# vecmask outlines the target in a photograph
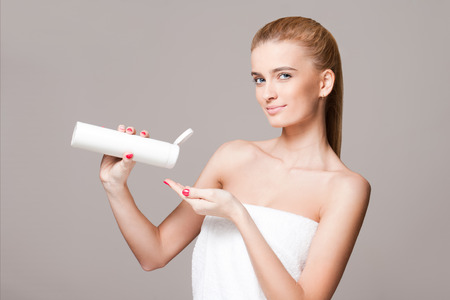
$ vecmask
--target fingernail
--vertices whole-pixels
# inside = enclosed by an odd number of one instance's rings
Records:
[[[169,186],[171,185],[165,181],[163,182]]]
[[[184,189],[182,192],[184,196],[187,196],[185,197],[189,196],[189,189]]]
[[[123,125],[119,125],[119,129],[121,130],[125,130],[125,126]]]
[[[141,131],[140,135],[144,135],[145,137],[146,133],[145,131]]]
[[[128,154],[127,153],[126,158],[129,159],[133,158],[133,154]]]
[[[128,132],[132,132],[133,131],[132,128],[130,128],[130,127],[126,129]]]

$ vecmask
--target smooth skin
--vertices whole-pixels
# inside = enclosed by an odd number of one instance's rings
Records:
[[[153,225],[137,208],[127,186],[127,179],[135,163],[125,152],[122,159],[105,155],[102,161],[100,176],[121,231],[143,269],[148,271],[163,267],[198,235],[205,215],[224,217],[232,221],[241,233],[254,269],[265,296],[269,299],[331,299],[342,276],[362,225],[369,201],[371,188],[369,183],[360,175],[348,169],[337,156],[327,142],[324,115],[325,97],[331,92],[334,81],[334,73],[330,70],[316,70],[303,48],[292,41],[262,43],[251,52],[252,73],[256,86],[256,97],[272,127],[282,127],[282,136],[264,141],[251,141],[237,140],[224,143],[212,156],[192,188],[166,178],[167,183],[184,201],[158,226]],[[265,240],[242,203],[265,206],[298,214],[319,222],[318,228],[311,245],[306,265],[297,283],[289,274]],[[269,114],[265,107],[286,105],[283,110],[273,116]],[[119,126],[119,130],[131,134],[136,134],[135,128]],[[185,189],[189,189],[189,197],[182,194]],[[140,136],[148,137],[148,132]]]

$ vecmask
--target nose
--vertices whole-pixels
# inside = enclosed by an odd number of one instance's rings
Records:
[[[276,90],[274,84],[269,81],[267,81],[264,86],[263,98],[267,101],[271,101],[277,99],[277,95]]]

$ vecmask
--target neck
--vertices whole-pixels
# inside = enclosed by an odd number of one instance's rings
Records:
[[[326,127],[324,118],[319,119],[294,125],[283,128],[281,136],[277,138],[273,148],[274,155],[282,160],[284,164],[291,168],[296,168],[316,170],[324,170],[330,168],[331,159],[334,152],[328,142],[326,132]]]

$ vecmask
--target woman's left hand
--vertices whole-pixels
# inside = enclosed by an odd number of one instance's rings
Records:
[[[191,205],[195,213],[202,215],[208,215],[226,218],[232,221],[245,209],[241,202],[228,191],[221,189],[207,189],[184,186],[170,179],[166,179],[165,182],[184,200]]]

